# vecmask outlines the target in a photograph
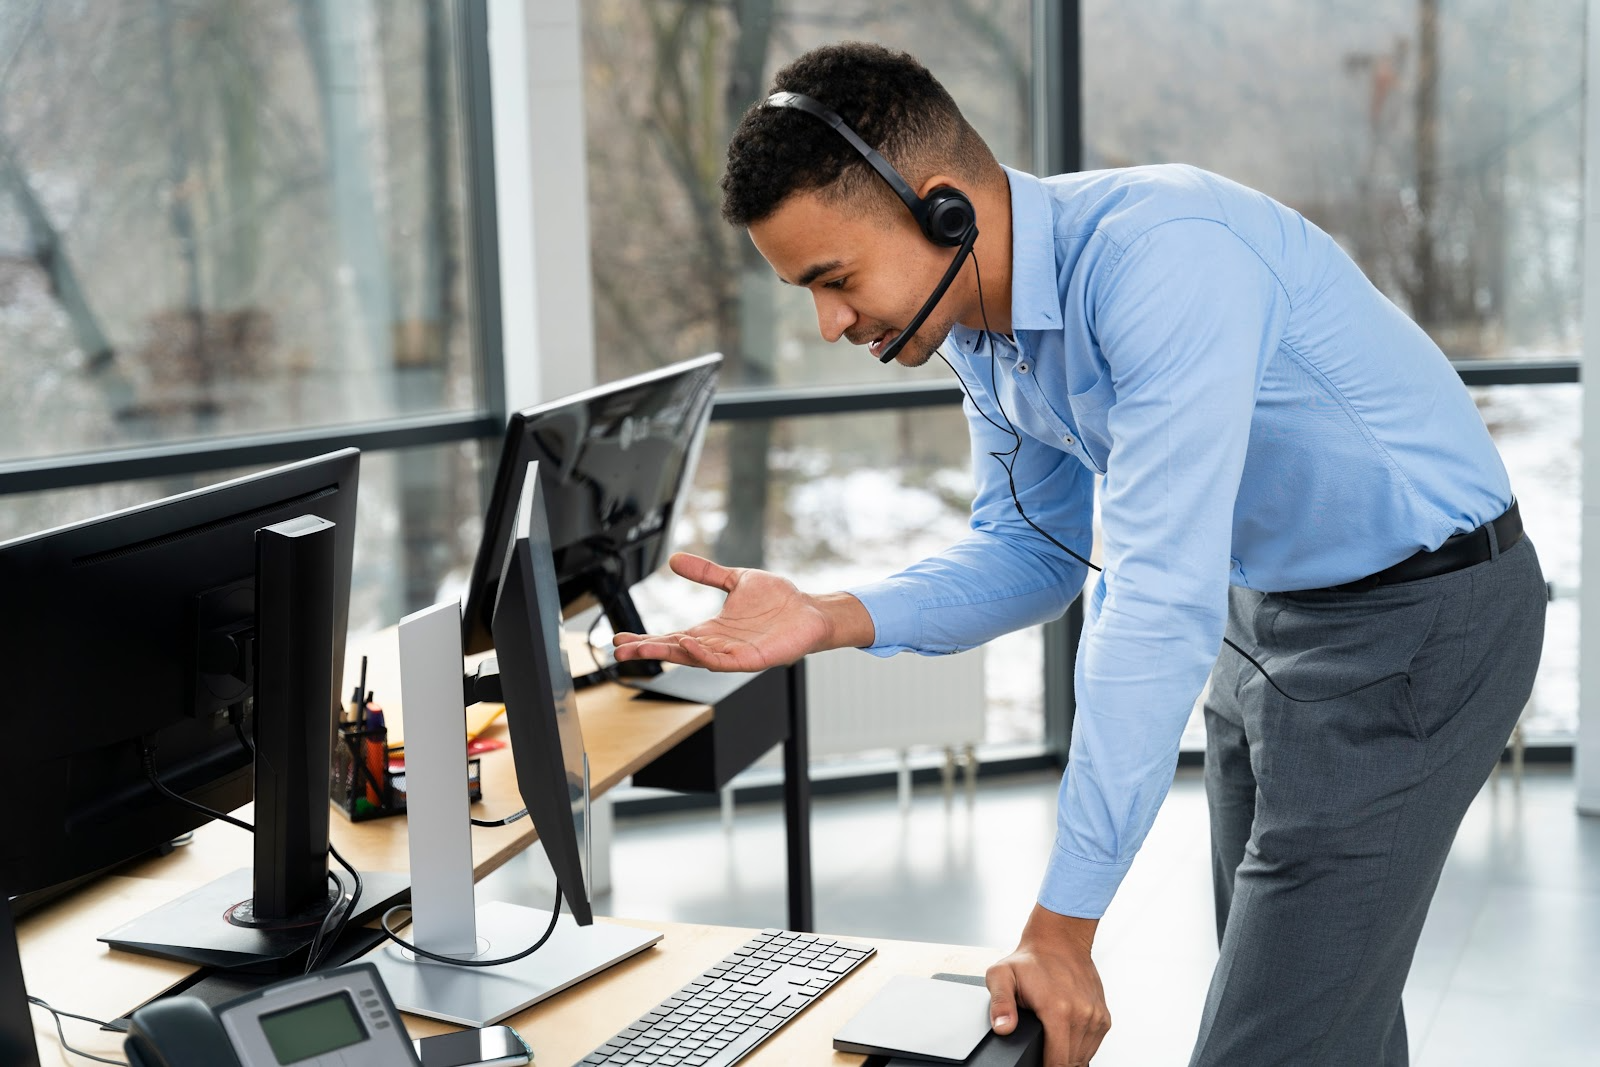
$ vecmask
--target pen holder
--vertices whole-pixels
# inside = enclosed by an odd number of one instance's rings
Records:
[[[331,771],[330,796],[336,807],[353,822],[404,813],[403,799],[397,805],[394,777],[388,768],[387,729],[381,726],[369,727],[358,724],[340,724]]]
[[[367,727],[354,724],[340,724],[339,743],[334,746],[330,785],[330,800],[353,823],[407,812],[405,774],[391,771],[385,727]],[[474,803],[482,800],[481,761],[477,756],[467,761],[467,782],[469,802]]]

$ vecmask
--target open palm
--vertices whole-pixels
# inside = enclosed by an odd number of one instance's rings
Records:
[[[755,671],[793,662],[822,646],[828,635],[829,622],[812,601],[789,580],[762,570],[724,567],[698,556],[677,552],[668,562],[673,571],[686,579],[724,591],[728,597],[717,616],[680,632],[656,635],[618,633],[613,640],[617,660],[652,659],[697,666],[716,671]]]

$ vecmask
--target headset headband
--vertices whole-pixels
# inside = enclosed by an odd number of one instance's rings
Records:
[[[793,92],[784,91],[774,93],[766,99],[767,106],[802,110],[820,119],[832,127],[856,149],[899,197],[920,221],[927,212],[924,203],[890,164],[850,128],[839,115],[809,96]]]

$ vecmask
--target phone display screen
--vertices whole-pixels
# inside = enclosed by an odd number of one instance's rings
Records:
[[[278,1064],[284,1067],[359,1043],[367,1038],[367,1033],[348,995],[342,992],[259,1017],[259,1025]]]

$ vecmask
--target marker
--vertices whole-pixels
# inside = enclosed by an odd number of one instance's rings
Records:
[[[372,703],[370,692],[365,706],[366,710],[365,730],[369,733],[363,739],[365,760],[369,778],[367,791],[369,802],[376,807],[382,808],[382,797],[379,791],[387,773],[387,750],[384,717],[381,707]]]

